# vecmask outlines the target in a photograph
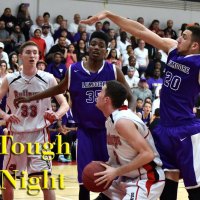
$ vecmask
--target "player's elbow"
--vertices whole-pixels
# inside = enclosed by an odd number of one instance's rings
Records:
[[[152,161],[155,157],[155,156],[152,150],[147,150],[144,155],[145,157],[145,159],[144,160],[148,163]]]

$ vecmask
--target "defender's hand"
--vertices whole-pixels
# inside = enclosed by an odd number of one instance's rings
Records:
[[[17,109],[18,108],[20,103],[25,103],[30,102],[30,101],[29,97],[18,97],[14,99],[14,105]]]

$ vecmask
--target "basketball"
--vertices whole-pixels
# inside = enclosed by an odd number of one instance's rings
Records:
[[[94,181],[100,177],[98,176],[94,176],[94,173],[101,172],[105,170],[105,167],[100,164],[105,162],[97,161],[93,161],[86,165],[86,166],[83,171],[82,176],[83,183],[86,188],[90,191],[95,192],[102,192],[107,189],[109,188],[112,183],[112,182],[109,184],[107,188],[104,188],[104,187],[106,184],[106,182],[98,186],[96,185]]]

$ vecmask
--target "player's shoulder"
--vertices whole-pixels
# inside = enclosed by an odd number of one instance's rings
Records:
[[[44,78],[46,78],[49,79],[47,78],[52,79],[54,77],[52,73],[51,75],[51,73],[40,70],[38,70],[37,73],[38,76]]]
[[[9,73],[7,74],[6,77],[9,83],[13,81],[14,80],[21,78],[21,75],[19,71],[15,71],[17,72]]]

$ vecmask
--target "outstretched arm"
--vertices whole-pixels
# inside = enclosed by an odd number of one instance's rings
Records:
[[[171,48],[177,46],[177,41],[167,38],[162,38],[160,37],[156,34],[151,31],[141,24],[133,20],[128,19],[115,14],[108,11],[103,11],[98,14],[86,20],[82,20],[81,23],[88,24],[92,24],[100,20],[107,18],[114,22],[116,24],[124,30],[128,32],[138,38],[142,39],[153,46],[164,51],[168,53]]]

